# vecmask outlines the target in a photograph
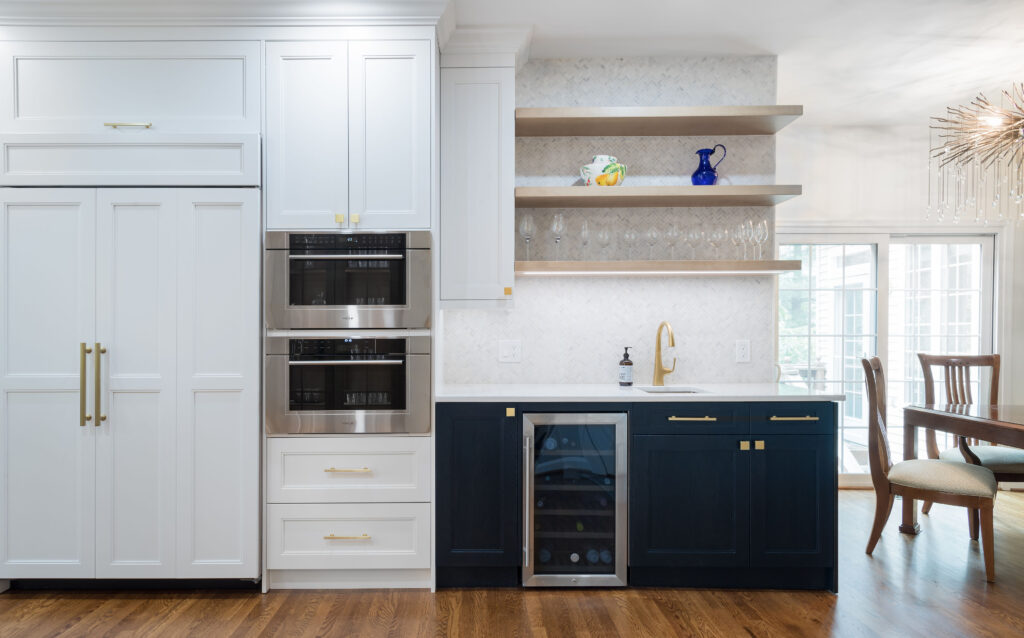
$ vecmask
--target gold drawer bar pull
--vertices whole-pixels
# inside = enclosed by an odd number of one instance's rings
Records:
[[[669,416],[668,419],[670,421],[686,421],[709,422],[713,422],[717,421],[717,417],[706,416],[700,417],[689,417]]]
[[[330,473],[368,473],[372,471],[369,467],[355,468],[339,468],[331,467],[324,470],[325,472]]]
[[[87,377],[86,355],[94,351],[90,348],[82,341],[80,344],[80,426],[85,426],[87,422],[92,420],[92,416],[87,413],[87,399],[86,395]]]
[[[94,345],[95,388],[95,406],[96,420],[93,424],[98,427],[107,420],[107,416],[102,414],[102,398],[103,394],[102,387],[102,361],[101,354],[107,353],[107,349],[103,347],[97,341]]]
[[[776,416],[772,415],[769,420],[772,421],[818,421],[821,419],[816,416],[793,416],[795,417]]]
[[[326,540],[370,540],[371,536],[365,533],[358,536],[339,536],[332,534],[322,537]]]
[[[152,127],[152,122],[105,122],[103,126],[110,127],[116,129],[120,127],[140,127],[148,129]]]

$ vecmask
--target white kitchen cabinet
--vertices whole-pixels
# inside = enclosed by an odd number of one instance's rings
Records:
[[[267,224],[269,228],[288,229],[346,227],[348,207],[348,66],[346,41],[321,42],[269,42],[266,46],[266,94]]]
[[[0,516],[0,578],[255,578],[258,564],[258,384],[260,223],[257,190],[231,189],[1,189],[2,211],[0,333],[6,336],[0,404]]]
[[[272,42],[267,43],[266,157],[267,227],[271,229],[321,228],[326,229],[404,229],[429,228],[431,220],[432,98],[431,42],[427,40],[368,41]]]
[[[511,299],[514,282],[514,92],[515,68],[490,68],[445,68],[441,70],[441,209],[440,232],[440,296],[442,307],[454,307],[484,303],[502,304]]]
[[[92,415],[91,386],[80,385],[81,343],[92,343],[95,331],[95,253],[96,219],[94,190],[24,190],[0,189],[0,333],[2,337],[0,371],[0,578],[67,578],[90,577],[94,574],[94,520],[95,436],[93,425],[81,419],[80,400],[90,398],[83,411]]]

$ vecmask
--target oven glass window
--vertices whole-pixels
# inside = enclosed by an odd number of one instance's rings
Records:
[[[291,340],[289,363],[289,407],[291,411],[328,411],[365,410],[400,411],[406,409],[406,360],[403,340]]]
[[[406,267],[405,234],[353,235],[321,234],[295,234],[290,236],[289,259],[289,305],[294,306],[398,305],[406,305]]]

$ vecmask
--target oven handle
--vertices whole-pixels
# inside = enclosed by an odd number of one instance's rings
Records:
[[[307,361],[289,361],[288,366],[309,365],[340,365],[344,366],[351,365],[401,365],[406,362],[402,360],[311,360]]]
[[[301,255],[289,254],[289,260],[405,260],[404,254],[334,254],[312,255]]]

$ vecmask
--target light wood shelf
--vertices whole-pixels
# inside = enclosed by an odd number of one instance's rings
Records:
[[[801,260],[633,260],[631,261],[515,261],[515,272],[517,276],[603,276],[626,275],[631,276],[646,275],[704,276],[709,275],[728,276],[772,275],[801,270]]]
[[[772,135],[803,114],[803,107],[799,105],[778,105],[772,106],[652,107],[590,107],[516,108],[516,137],[553,136],[681,136],[704,135]]]
[[[674,186],[571,186],[563,187],[516,187],[515,192],[515,207],[520,208],[594,208],[617,207],[707,207],[772,206],[801,194],[802,186],[795,185],[693,186],[689,185]]]

